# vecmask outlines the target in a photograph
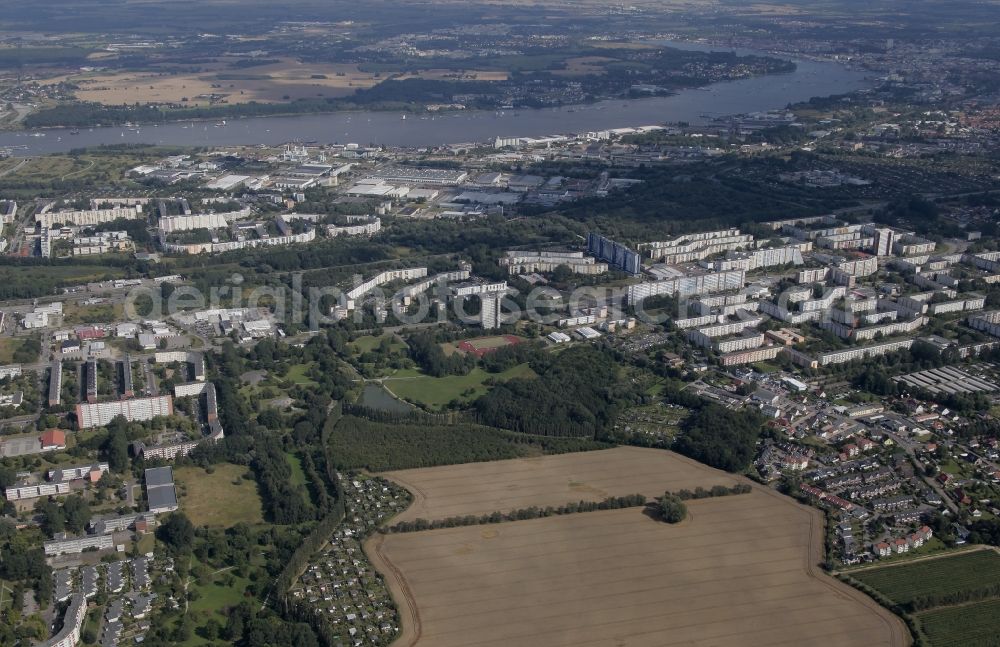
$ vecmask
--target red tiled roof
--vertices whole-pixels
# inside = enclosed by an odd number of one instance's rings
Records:
[[[43,447],[56,446],[65,446],[66,442],[65,434],[62,430],[56,429],[51,429],[41,433],[41,442]]]

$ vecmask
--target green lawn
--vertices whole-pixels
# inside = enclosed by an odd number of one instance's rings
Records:
[[[247,467],[231,464],[217,464],[211,474],[199,467],[180,467],[173,470],[178,487],[180,508],[196,526],[204,525],[227,528],[241,522],[254,524],[263,522],[262,505],[254,481],[241,478],[247,471]]]
[[[143,534],[136,543],[136,548],[139,554],[144,555],[154,551],[155,543],[155,535],[151,533]]]
[[[399,373],[384,381],[385,386],[398,397],[425,405],[429,408],[438,409],[443,407],[453,400],[458,400],[464,403],[475,399],[486,393],[488,388],[484,383],[491,378],[501,381],[517,377],[533,377],[534,373],[528,364],[521,364],[498,374],[489,373],[477,367],[465,376],[448,376],[437,378],[424,375],[411,378],[402,378]]]
[[[10,608],[13,600],[12,594],[13,592],[13,587],[11,583],[4,580],[0,580],[0,611]]]
[[[290,367],[283,379],[288,380],[296,384],[311,386],[315,385],[316,383],[313,379],[308,376],[307,373],[313,365],[313,363],[306,364],[297,364]]]
[[[209,619],[215,619],[220,625],[225,626],[228,618],[227,609],[236,606],[244,598],[243,593],[250,581],[229,572],[215,573],[206,581],[194,581],[189,586],[189,590],[197,591],[197,599],[189,602],[188,613],[196,619],[194,635],[190,639],[178,644],[188,647],[220,643],[208,641],[198,635],[197,628],[205,625]],[[226,586],[224,582],[230,574],[233,578],[232,586]]]
[[[22,357],[15,360],[15,354],[30,340],[35,338],[34,337],[4,338],[0,338],[0,364],[23,363],[30,358]],[[37,360],[37,353],[35,357]]]
[[[302,467],[301,460],[297,455],[289,453],[285,453],[286,462],[290,465],[291,473],[290,482],[301,494],[306,505],[312,507],[313,503],[310,489],[308,487],[309,481]]]
[[[355,354],[359,355],[374,350],[387,336],[390,340],[390,348],[393,350],[404,350],[406,345],[394,335],[389,334],[385,334],[381,336],[374,336],[368,335],[360,337],[348,344]]]
[[[950,458],[939,463],[939,467],[940,471],[953,475],[962,475],[963,473],[962,466],[955,460]]]

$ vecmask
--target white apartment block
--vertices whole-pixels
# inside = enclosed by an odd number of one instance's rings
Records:
[[[456,297],[464,297],[476,295],[483,295],[493,293],[501,293],[507,290],[507,281],[499,281],[491,283],[469,283],[457,285],[452,287],[452,294]]]
[[[754,328],[759,325],[764,321],[764,317],[757,317],[753,318],[732,322],[725,322],[714,325],[710,325],[692,330],[687,333],[688,340],[701,347],[706,348],[710,346],[713,338],[721,337],[738,334],[749,328]]]
[[[146,205],[150,202],[150,198],[146,197],[99,197],[90,199],[90,205],[92,209],[97,209],[103,205],[120,206],[141,206]]]
[[[137,452],[146,460],[154,459],[173,460],[178,456],[186,456],[198,446],[201,441],[193,441],[191,441],[153,446],[148,446],[144,444],[137,445]]]
[[[974,297],[970,298],[944,302],[932,303],[928,306],[928,314],[935,315],[956,312],[982,310],[985,305],[985,297]]]
[[[893,243],[892,247],[893,253],[899,256],[911,256],[932,253],[936,248],[936,243],[910,234],[907,234],[902,236]]]
[[[76,480],[98,478],[110,469],[108,463],[90,463],[92,464],[81,465],[58,469],[48,470],[47,477],[50,481],[57,482],[66,482]]]
[[[748,251],[729,251],[724,259],[709,261],[701,261],[702,265],[719,271],[730,270],[738,270],[751,271],[762,268],[778,266],[788,264],[800,265],[804,263],[801,251],[798,245],[770,248]]]
[[[16,485],[5,489],[5,496],[8,501],[16,501],[33,499],[48,496],[54,496],[68,494],[72,491],[69,482],[55,482],[53,483],[44,483],[28,485]]]
[[[747,295],[743,293],[737,293],[735,294],[703,295],[696,298],[692,305],[696,307],[702,314],[708,314],[708,312],[715,308],[741,305],[747,302]]]
[[[401,288],[395,297],[402,299],[405,305],[409,304],[410,299],[426,291],[435,285],[456,281],[465,281],[469,279],[471,275],[471,271],[463,269],[454,271],[441,273],[414,284]]]
[[[812,268],[799,270],[796,276],[796,282],[800,284],[808,284],[825,282],[832,268],[824,267],[822,268]]]
[[[721,231],[687,235],[668,241],[660,241],[643,244],[639,247],[649,250],[651,259],[660,262],[671,264],[699,261],[715,254],[731,251],[745,249],[752,246],[754,241],[753,236],[748,234],[741,234],[738,229],[730,229]]]
[[[350,304],[347,309],[354,309],[353,302],[368,292],[381,285],[395,281],[409,281],[426,277],[427,273],[427,267],[420,267],[416,268],[411,268],[385,271],[347,291],[345,295]]]
[[[628,286],[626,294],[628,304],[635,304],[649,297],[661,295],[669,295],[688,296],[716,292],[723,292],[742,288],[745,283],[745,271],[740,270],[716,272],[683,276],[656,281],[639,283]]]
[[[839,250],[868,248],[874,246],[874,238],[866,236],[858,231],[853,233],[837,234],[829,236],[816,237],[816,245],[823,248]]]
[[[1000,272],[1000,251],[987,252],[976,254],[964,254],[962,257],[962,262],[973,265],[979,269],[993,273]]]
[[[823,315],[823,310],[818,310],[803,312],[791,310],[769,301],[762,301],[760,304],[760,311],[784,322],[792,324],[799,324],[811,321],[817,321],[821,319]]]
[[[720,358],[720,363],[724,366],[731,366],[749,364],[765,361],[773,360],[783,351],[784,347],[780,346],[771,346],[733,352],[724,354]]]
[[[376,217],[369,221],[358,224],[354,224],[343,226],[328,225],[326,230],[329,237],[348,236],[371,236],[377,233],[381,230],[381,219]]]
[[[835,269],[851,276],[858,277],[870,276],[878,271],[878,258],[874,256],[869,257],[857,260],[844,261],[836,264]]]
[[[968,325],[974,329],[988,334],[995,337],[1000,337],[1000,311],[992,311],[968,317]]]
[[[218,253],[245,249],[249,249],[261,247],[299,244],[311,242],[316,238],[315,228],[300,234],[283,235],[224,242],[183,244],[169,243],[163,243],[162,246],[165,252],[185,254]]]
[[[738,228],[729,228],[731,229],[686,234],[672,240],[660,241],[656,241],[639,245],[639,249],[646,249],[653,250],[678,248],[691,243],[699,243],[712,240],[727,239],[742,235]]]
[[[608,272],[608,263],[600,263],[591,257],[585,257],[582,252],[539,252],[507,251],[505,256],[498,259],[498,265],[508,268],[508,272],[513,275],[525,274],[535,272],[551,272],[560,266],[565,266],[575,273],[587,275],[594,275]]]
[[[159,228],[166,234],[197,229],[223,229],[229,226],[230,220],[249,217],[249,210],[231,212],[229,213],[211,213],[170,216],[164,217],[159,220]]]
[[[113,538],[109,535],[86,535],[80,537],[54,540],[45,542],[43,544],[45,555],[50,556],[55,556],[67,554],[77,554],[81,553],[85,550],[91,548],[99,550],[109,549],[113,547]]]
[[[719,321],[722,316],[713,314],[714,315],[704,315],[696,317],[678,319],[674,319],[672,323],[676,329],[687,329],[705,326],[716,323],[719,323]]]
[[[104,426],[117,416],[122,415],[129,421],[146,421],[158,416],[168,416],[173,414],[173,404],[171,395],[158,396],[97,403],[82,403],[77,405],[76,410],[78,428],[83,429]]]
[[[480,318],[480,324],[484,330],[492,330],[500,327],[502,323],[501,301],[503,296],[503,293],[489,292],[480,294],[481,303]]]
[[[37,647],[75,647],[81,641],[81,633],[87,610],[87,600],[83,593],[74,594],[64,615],[62,628],[53,638],[37,644]]]
[[[18,377],[22,374],[22,366],[19,364],[8,365],[0,366],[0,379]]]
[[[43,210],[35,215],[36,223],[41,223],[42,229],[50,229],[56,224],[83,226],[90,226],[102,224],[120,219],[133,220],[143,219],[145,215],[142,209],[142,205],[136,205],[131,207],[119,206],[108,209],[59,211],[54,212]]]
[[[850,234],[860,233],[863,225],[853,225],[839,226],[821,229],[808,229],[793,225],[783,225],[781,228],[782,232],[803,240],[815,240],[822,237],[832,237]],[[802,219],[804,224],[811,224]]]
[[[596,323],[597,317],[591,313],[587,315],[582,315],[561,319],[556,322],[556,325],[561,328],[589,325]]]
[[[728,353],[759,348],[764,345],[765,335],[762,333],[753,333],[747,330],[744,334],[713,340],[712,346],[715,351],[721,353]]]
[[[821,327],[825,330],[830,331],[843,339],[849,339],[855,341],[869,341],[880,335],[888,337],[896,335],[913,333],[925,324],[929,319],[921,316],[910,321],[896,322],[859,328],[855,328],[835,321],[822,322]]]
[[[818,366],[824,366],[885,355],[889,353],[904,349],[908,349],[912,346],[914,338],[865,346],[839,351],[834,351],[820,354],[816,359]]]

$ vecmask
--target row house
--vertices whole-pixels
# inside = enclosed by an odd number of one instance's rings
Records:
[[[850,490],[848,494],[850,498],[865,500],[889,494],[898,490],[902,485],[897,481],[887,482],[887,483],[868,485]]]
[[[909,496],[902,495],[900,496],[876,500],[871,504],[875,511],[880,512],[890,512],[904,509],[913,505],[912,498]]]
[[[824,486],[829,489],[849,487],[861,485],[863,481],[863,475],[859,473],[851,473],[827,479],[824,483]]]

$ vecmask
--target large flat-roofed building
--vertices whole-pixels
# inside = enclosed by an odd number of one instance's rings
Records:
[[[713,255],[729,251],[745,249],[753,245],[753,235],[743,234],[737,229],[722,230],[685,235],[673,240],[658,241],[642,244],[640,248],[648,250],[652,260],[670,264],[698,261]]]
[[[171,467],[164,467],[152,468],[145,470],[145,480],[147,495],[147,503],[149,511],[155,514],[170,512],[178,509],[178,505]]]
[[[146,421],[158,416],[168,416],[173,414],[172,396],[168,395],[157,396],[108,402],[78,404],[76,408],[77,422],[79,428],[84,429],[102,426],[106,425],[118,415],[122,415],[129,421]]]
[[[381,169],[366,174],[364,178],[379,180],[389,183],[393,182],[407,184],[454,185],[460,184],[466,180],[468,175],[465,171],[452,169],[444,169],[417,167],[394,166]]]
[[[992,311],[968,317],[968,325],[974,329],[996,337],[1000,337],[1000,311]]]
[[[96,403],[98,391],[97,388],[97,360],[91,360],[86,363],[85,369],[86,398],[88,403]]]
[[[113,538],[109,535],[86,535],[79,537],[70,537],[44,542],[44,551],[47,556],[55,556],[67,554],[78,554],[88,549],[103,550],[113,548]]]
[[[68,494],[72,491],[69,482],[56,482],[54,483],[27,484],[11,486],[5,489],[5,496],[8,501],[17,501],[26,500],[48,496],[54,496]]]
[[[724,366],[731,366],[756,363],[775,359],[785,348],[781,346],[771,346],[767,347],[737,351],[724,354],[720,357],[720,363]]]
[[[61,400],[62,372],[62,361],[56,360],[52,362],[50,369],[48,396],[48,406],[52,407],[60,405]]]
[[[0,379],[17,377],[22,374],[22,366],[19,364],[8,365],[0,366]]]
[[[37,213],[35,217],[37,223],[41,223],[43,228],[50,229],[56,224],[66,225],[87,226],[99,225],[121,219],[128,220],[144,219],[145,215],[140,204],[133,207],[126,207],[120,206],[106,209],[60,211],[47,211]]]
[[[381,219],[376,216],[368,220],[359,222],[355,224],[350,224],[343,226],[329,225],[326,229],[328,237],[347,236],[371,236],[379,232],[381,228]]]
[[[47,478],[54,483],[78,480],[86,480],[92,482],[97,482],[104,473],[108,472],[110,468],[108,463],[101,462],[83,465],[54,469],[48,471]]]
[[[881,356],[899,350],[910,349],[915,339],[905,339],[903,340],[858,347],[845,350],[822,353],[816,357],[819,366],[824,366]]]
[[[589,232],[587,240],[587,252],[601,260],[606,261],[613,267],[633,276],[640,274],[642,269],[641,258],[639,254],[624,245],[594,232]]]
[[[167,460],[173,460],[179,456],[186,456],[200,444],[199,441],[191,441],[152,446],[148,446],[143,443],[138,443],[135,445],[136,453],[141,456],[146,460],[158,459]]]
[[[678,273],[678,276],[662,280],[645,282],[627,286],[627,301],[631,306],[651,296],[666,295],[689,296],[717,292],[723,292],[743,288],[745,281],[745,270],[732,270],[728,271],[693,274]]]
[[[534,272],[552,272],[561,266],[566,267],[574,273],[590,275],[608,272],[608,263],[597,263],[594,258],[584,257],[582,252],[537,252],[507,251],[505,256],[497,260],[500,266],[507,267],[510,274],[526,274]]]
[[[228,227],[231,220],[247,218],[251,213],[247,210],[227,213],[210,213],[161,217],[157,225],[165,233],[188,231],[196,229],[224,229]]]

